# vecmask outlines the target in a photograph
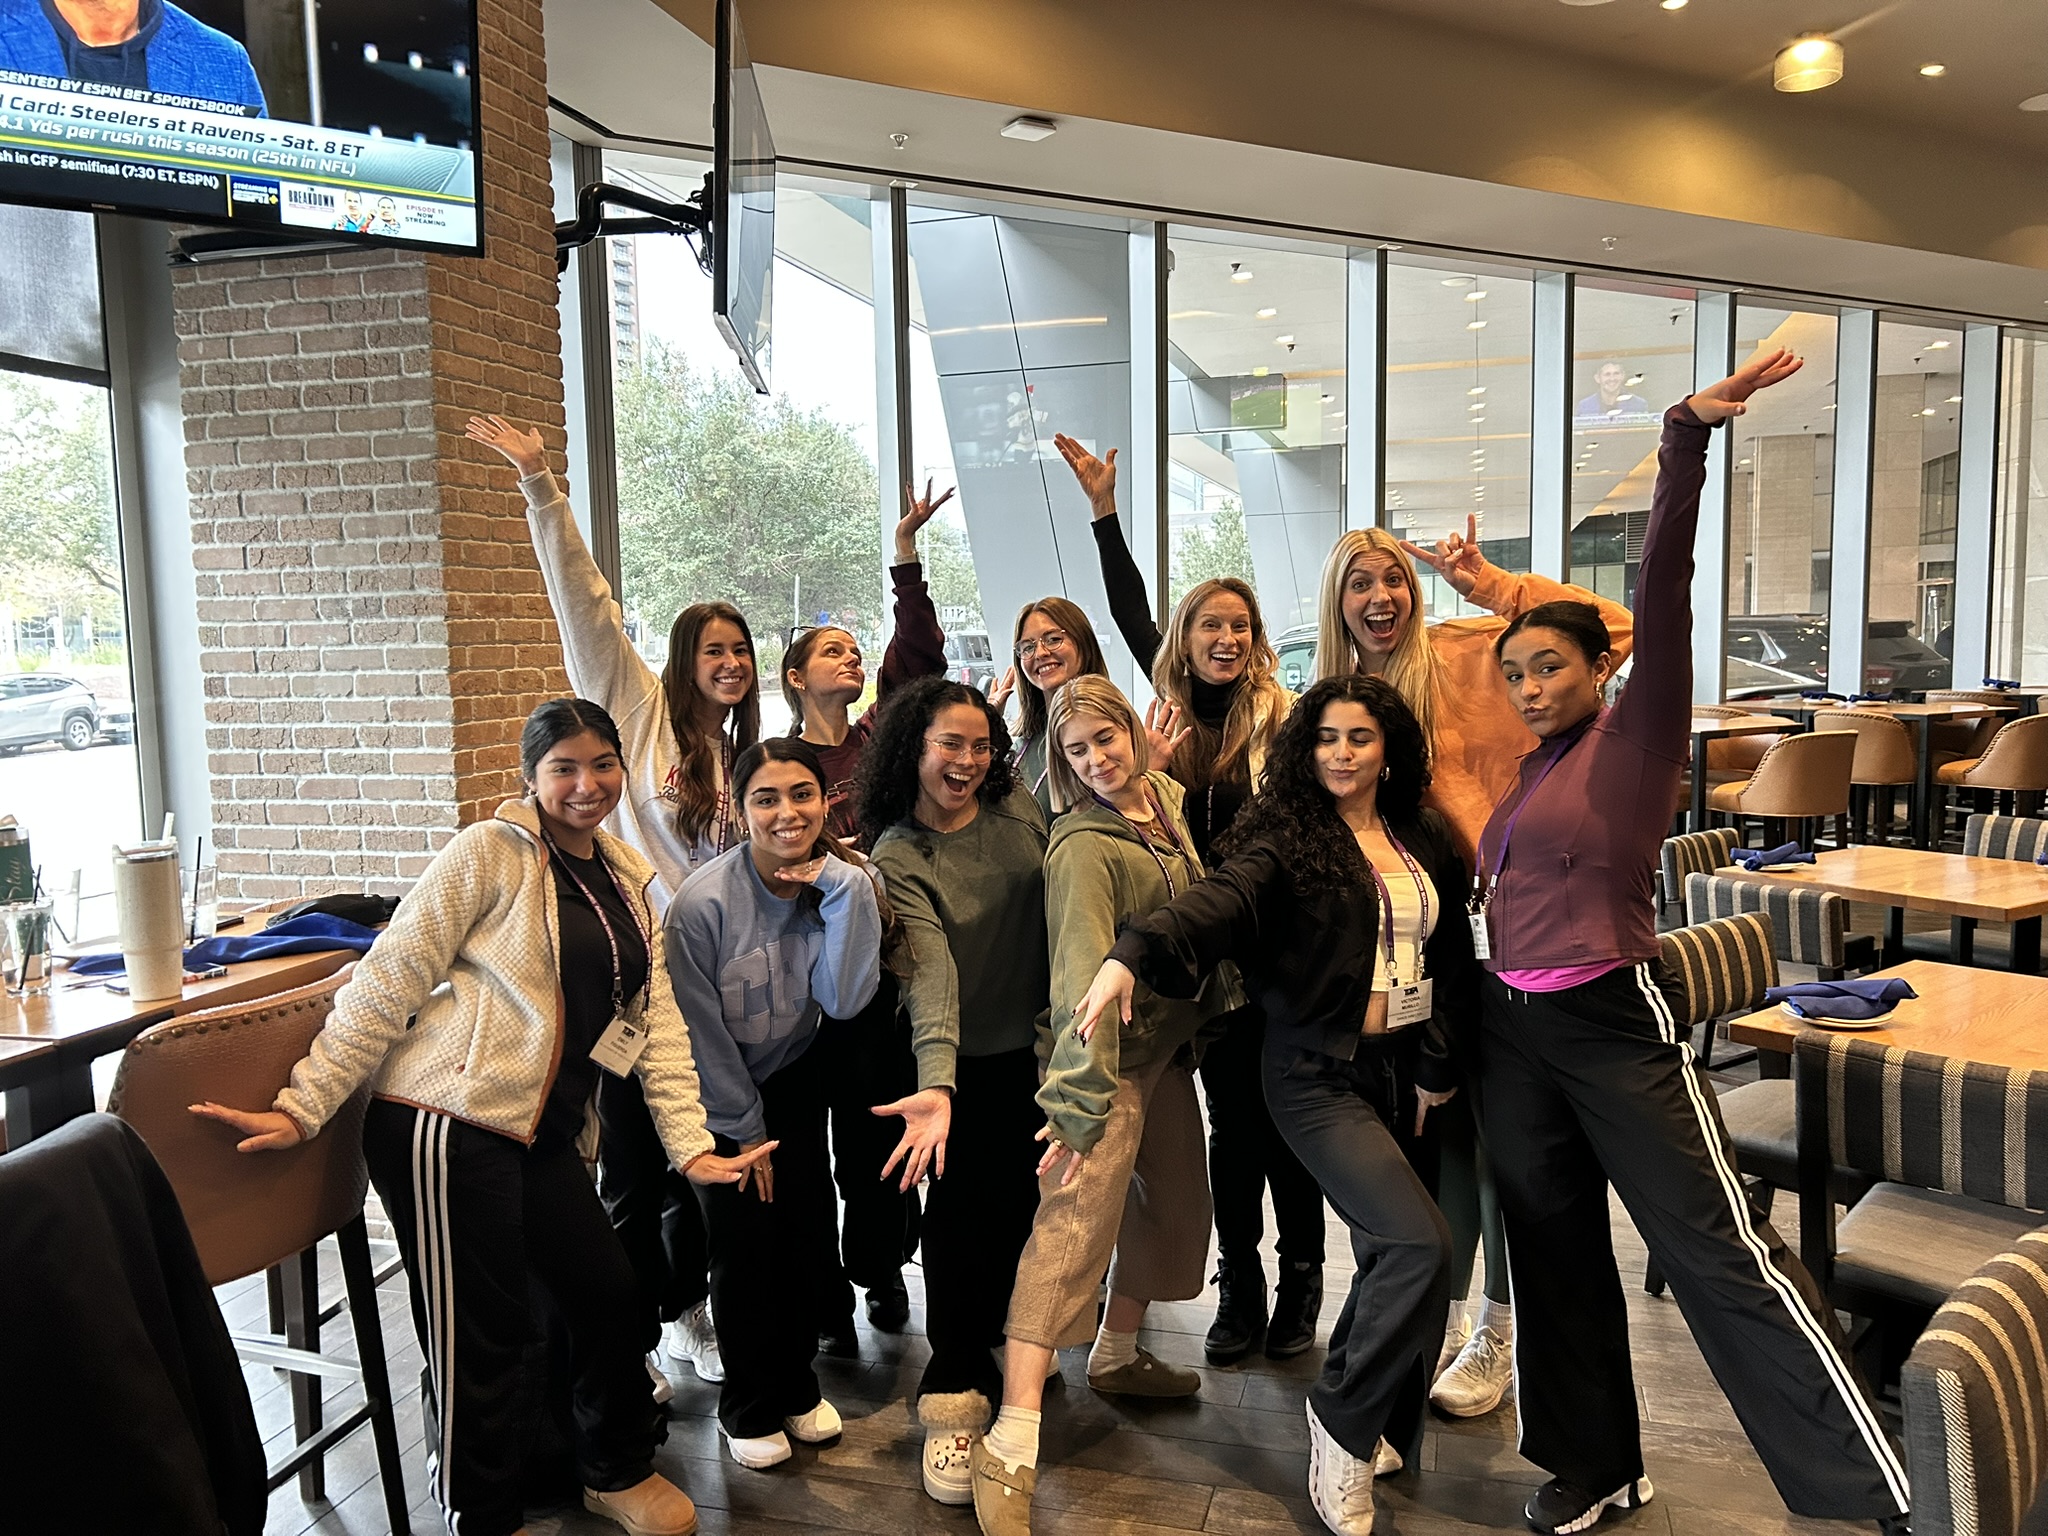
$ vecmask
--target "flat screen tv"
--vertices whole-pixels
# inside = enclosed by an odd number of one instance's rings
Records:
[[[392,244],[474,253],[481,250],[478,177],[477,20],[471,0],[0,0],[0,200],[116,212],[355,243]]]
[[[733,0],[718,0],[717,20],[711,244],[714,318],[756,391],[769,393],[776,159],[768,122]]]

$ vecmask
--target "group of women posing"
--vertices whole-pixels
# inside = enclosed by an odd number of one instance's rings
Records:
[[[1058,440],[1092,504],[1113,616],[1161,699],[1144,720],[1111,683],[1087,616],[1057,596],[1028,605],[1016,625],[1016,674],[993,698],[949,680],[913,540],[939,503],[916,497],[897,531],[897,619],[875,711],[848,719],[866,679],[851,633],[803,630],[783,658],[792,733],[763,739],[750,632],[728,605],[686,608],[659,679],[641,663],[530,434],[488,418],[470,428],[518,466],[576,693],[534,712],[521,746],[527,794],[454,838],[337,998],[332,1017],[270,1111],[198,1106],[262,1149],[295,1145],[367,1082],[370,1168],[399,1234],[431,1376],[430,1485],[454,1526],[491,1536],[522,1530],[515,1407],[532,1276],[567,1326],[577,1462],[586,1504],[634,1532],[678,1536],[696,1523],[688,1498],[651,1470],[664,1377],[641,1359],[656,1342],[721,1386],[720,1423],[736,1461],[764,1468],[841,1429],[812,1368],[819,1348],[846,1348],[855,1284],[878,1327],[904,1325],[903,1262],[921,1245],[930,1357],[917,1391],[927,1490],[1000,1536],[1029,1531],[1043,1388],[1061,1347],[1090,1340],[1088,1384],[1133,1396],[1192,1396],[1202,1377],[1138,1346],[1146,1306],[1201,1293],[1214,1197],[1222,1301],[1206,1347],[1213,1362],[1308,1349],[1320,1314],[1323,1199],[1349,1229],[1356,1269],[1306,1406],[1310,1497],[1333,1532],[1370,1531],[1373,1478],[1415,1463],[1426,1404],[1479,1413],[1498,1403],[1514,1349],[1523,1452],[1553,1474],[1526,1510],[1538,1531],[1578,1531],[1649,1498],[1605,1190],[1619,1191],[1786,1500],[1799,1513],[1904,1521],[1905,1480],[1807,1275],[1748,1208],[1657,958],[1648,875],[1686,760],[1691,556],[1709,430],[1800,363],[1772,353],[1668,412],[1633,624],[1581,591],[1498,571],[1455,534],[1427,552],[1370,529],[1345,535],[1326,566],[1315,682],[1297,701],[1279,686],[1253,590],[1235,579],[1198,584],[1159,632],[1114,518],[1114,463]],[[1496,617],[1424,625],[1413,557]],[[1487,1298],[1469,1338],[1447,1318],[1485,1241]],[[1273,1191],[1282,1268],[1270,1307],[1258,1252],[1263,1192]],[[1603,693],[1632,643],[1635,680],[1610,709]],[[577,1157],[594,1143],[608,1225]],[[1196,1063],[1210,1105],[1206,1169]]]

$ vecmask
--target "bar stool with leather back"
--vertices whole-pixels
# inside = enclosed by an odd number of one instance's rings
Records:
[[[1895,790],[1903,786],[1910,792],[1917,781],[1917,748],[1912,731],[1900,718],[1877,710],[1845,709],[1816,712],[1812,723],[1815,731],[1852,731],[1858,736],[1851,771],[1851,835],[1859,842],[1871,841],[1872,804],[1876,791],[1882,790],[1883,814],[1876,841],[1890,843]]]
[[[1834,818],[1837,845],[1845,845],[1851,776],[1858,736],[1851,731],[1816,731],[1782,737],[1765,752],[1751,777],[1709,789],[1708,810],[1736,818],[1739,828],[1752,816],[1765,819],[1766,847],[1782,840],[1787,822],[1801,823],[1801,842],[1811,842],[1806,825]]]
[[[1979,758],[1959,758],[1941,765],[1935,771],[1936,810],[1940,813],[1934,824],[1937,841],[1946,821],[1946,791],[1951,788],[1998,792],[2001,802],[2012,800],[2012,806],[2000,806],[2029,816],[2037,811],[2042,793],[2048,790],[2048,716],[2036,715],[2011,720],[2000,726]]]
[[[285,1339],[236,1335],[236,1349],[244,1361],[288,1371],[294,1411],[295,1445],[267,1473],[271,1490],[296,1475],[307,1501],[324,1498],[323,1459],[340,1441],[367,1422],[371,1426],[391,1532],[410,1533],[408,1510],[364,1210],[368,1179],[360,1138],[369,1089],[361,1090],[312,1142],[256,1157],[238,1153],[233,1131],[189,1113],[188,1106],[204,1100],[269,1104],[324,1023],[353,966],[309,987],[184,1016],[143,1031],[122,1056],[109,1107],[145,1139],[178,1196],[209,1282],[216,1286],[282,1265]],[[318,1245],[330,1235],[336,1238],[358,1362],[319,1355]],[[358,1380],[364,1400],[330,1424],[323,1424],[322,1378]]]

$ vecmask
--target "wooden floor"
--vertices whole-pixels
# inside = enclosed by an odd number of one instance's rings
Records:
[[[1047,1395],[1035,1530],[1049,1536],[1155,1536],[1194,1531],[1260,1536],[1323,1530],[1307,1500],[1303,1389],[1320,1365],[1320,1350],[1282,1365],[1258,1357],[1235,1369],[1207,1368],[1200,1353],[1214,1298],[1153,1308],[1144,1342],[1164,1359],[1203,1368],[1200,1398],[1172,1405],[1105,1399],[1084,1385],[1085,1350],[1069,1350]],[[669,1434],[655,1465],[696,1499],[707,1536],[738,1532],[974,1533],[972,1510],[942,1508],[920,1490],[918,1437],[904,1394],[924,1356],[920,1272],[907,1271],[915,1306],[911,1331],[895,1337],[861,1329],[861,1361],[820,1360],[823,1388],[847,1420],[842,1441],[820,1449],[799,1446],[794,1462],[766,1472],[745,1471],[725,1457],[715,1423],[716,1389],[698,1381],[688,1366],[671,1366],[676,1388]],[[1700,1357],[1674,1303],[1641,1292],[1642,1244],[1617,1204],[1614,1229],[1629,1300],[1648,1471],[1658,1491],[1651,1506],[1602,1529],[1689,1536],[1866,1530],[1870,1527],[1790,1518]],[[1432,1421],[1419,1469],[1379,1483],[1379,1533],[1412,1536],[1525,1529],[1521,1506],[1543,1475],[1516,1454],[1513,1400],[1481,1421]],[[386,1530],[368,1434],[358,1432],[328,1461],[328,1502],[304,1503],[290,1484],[271,1497],[269,1536]],[[419,1413],[412,1389],[420,1368],[400,1276],[386,1282],[384,1314],[416,1533],[442,1530],[425,1494]],[[289,1404],[274,1372],[248,1369],[260,1424],[275,1449],[289,1439]],[[531,1536],[615,1536],[619,1528],[574,1506],[532,1510]],[[1345,1231],[1331,1218],[1324,1319],[1334,1319],[1350,1279]],[[261,1286],[243,1281],[221,1293],[231,1327],[262,1327]],[[1790,1200],[1781,1196],[1779,1221],[1792,1223]]]

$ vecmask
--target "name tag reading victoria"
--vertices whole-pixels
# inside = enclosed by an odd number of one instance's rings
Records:
[[[620,1016],[614,1019],[590,1052],[591,1059],[602,1068],[619,1077],[630,1076],[649,1039],[645,1029]]]
[[[1431,1016],[1433,1004],[1433,981],[1425,978],[1413,983],[1393,986],[1388,993],[1387,1025],[1390,1030],[1399,1029],[1426,1022]]]

